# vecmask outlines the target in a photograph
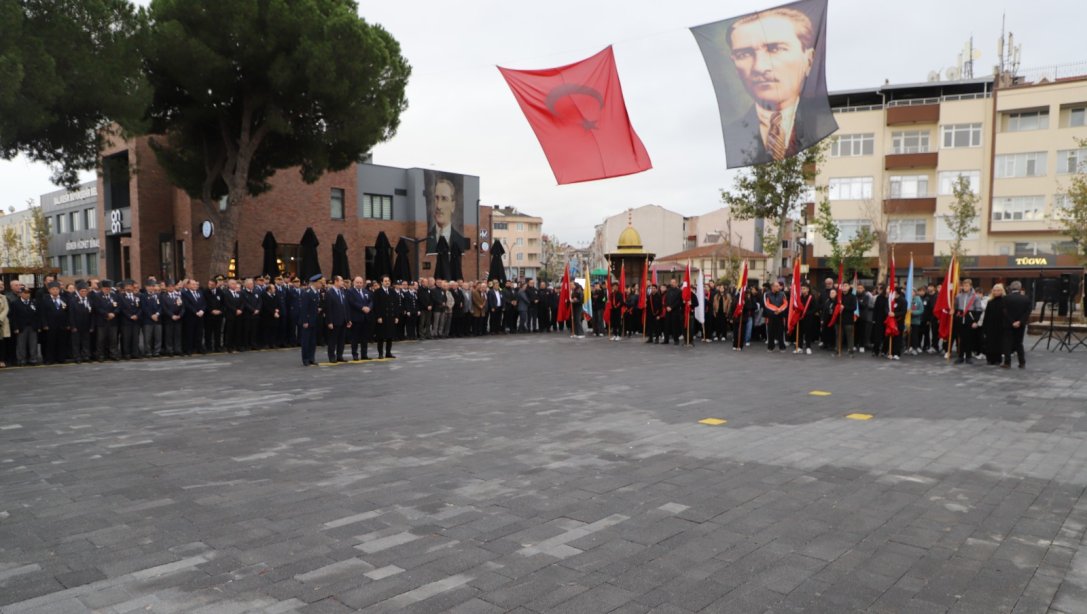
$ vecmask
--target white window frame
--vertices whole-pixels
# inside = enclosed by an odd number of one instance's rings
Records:
[[[911,218],[909,219],[899,219],[889,220],[887,226],[887,238],[889,242],[915,243],[927,242],[927,224],[925,219],[921,218]]]
[[[1031,111],[1006,113],[1007,125],[1006,132],[1020,132],[1049,129],[1049,111],[1047,109]]]
[[[1045,213],[1045,196],[1012,196],[1010,197],[994,197],[992,205],[992,223],[1042,221],[1046,219]]]
[[[387,220],[392,220],[393,197],[389,195],[365,193],[363,194],[362,213],[362,219]]]
[[[941,126],[941,148],[945,149],[981,147],[982,142],[981,123],[964,123],[960,124],[947,124]],[[956,144],[957,138],[960,134],[965,134],[966,144]]]
[[[1043,177],[1047,175],[1047,152],[1029,152],[1009,154],[1003,154],[995,156],[995,167],[994,176],[999,179],[1008,178]]]
[[[902,175],[889,177],[889,197],[897,199],[926,198],[930,197],[929,183],[929,179],[927,175]]]
[[[862,227],[871,230],[871,221],[866,219],[844,219],[836,221],[839,229],[839,242],[847,242],[853,239]]]
[[[909,130],[892,132],[892,154],[930,153],[931,149],[930,141],[931,137],[930,131],[926,130]]]
[[[959,171],[940,171],[937,178],[938,188],[938,195],[943,196],[954,196],[954,181],[960,176],[964,176],[968,178],[972,191],[976,194],[980,193],[980,170],[961,170]]]
[[[828,200],[860,200],[872,198],[873,190],[873,177],[842,177],[830,178],[828,181]]]
[[[1059,150],[1057,153],[1057,174],[1073,174],[1078,173],[1082,166],[1087,171],[1087,148],[1078,148],[1080,149]]]
[[[935,217],[936,222],[934,235],[936,240],[941,241],[950,241],[954,239],[944,217],[944,214],[937,214]],[[974,241],[979,239],[980,233],[980,216],[974,219],[973,226],[979,229],[964,237],[964,241]]]
[[[854,157],[874,155],[874,133],[857,133],[855,134],[845,134],[839,135],[831,142],[831,157]]]
[[[1070,108],[1069,110],[1068,127],[1080,127],[1087,126],[1087,107],[1077,107],[1075,108]]]

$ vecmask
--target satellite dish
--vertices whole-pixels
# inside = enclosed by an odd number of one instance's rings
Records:
[[[486,252],[489,250],[489,243],[485,241],[484,241],[479,244],[479,246],[481,251]]]
[[[959,68],[955,67],[950,67],[945,71],[945,75],[948,80],[956,80],[960,78],[961,73]]]
[[[937,82],[940,80],[940,76],[939,72],[934,70],[929,72],[927,78],[927,82]]]

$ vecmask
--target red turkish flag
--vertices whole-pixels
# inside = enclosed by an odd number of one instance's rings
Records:
[[[559,185],[633,174],[650,169],[652,165],[646,150],[630,123],[625,104],[611,46],[589,58],[563,67],[537,70],[517,70],[499,67],[544,150]]]

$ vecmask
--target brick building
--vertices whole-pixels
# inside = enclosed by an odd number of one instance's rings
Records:
[[[272,232],[278,242],[277,257],[283,273],[297,273],[300,238],[308,226],[313,228],[319,240],[318,252],[322,270],[329,274],[332,262],[332,247],[339,233],[347,240],[351,273],[364,275],[378,234],[383,231],[394,246],[404,236],[414,245],[411,267],[415,276],[433,273],[435,255],[426,255],[429,182],[437,175],[453,178],[457,189],[454,229],[467,241],[461,263],[465,276],[472,278],[486,274],[487,260],[479,248],[479,178],[475,176],[357,163],[342,171],[328,173],[312,184],[304,183],[295,169],[282,170],[271,178],[271,191],[245,200],[231,270],[218,272],[247,276],[261,274],[264,234]],[[104,151],[97,189],[99,214],[98,237],[101,245],[98,269],[103,277],[143,279],[150,275],[160,278],[208,277],[213,240],[204,235],[213,231],[203,205],[172,185],[145,138],[115,144]]]

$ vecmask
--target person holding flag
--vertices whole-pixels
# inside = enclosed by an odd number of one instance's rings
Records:
[[[683,304],[683,319],[684,345],[691,345],[691,314],[694,296],[691,284],[690,267],[690,261],[688,260],[681,292]]]
[[[644,311],[646,320],[646,343],[658,343],[659,336],[664,332],[665,314],[663,293],[659,292],[656,284],[650,284],[646,290],[646,306]],[[667,343],[667,336],[664,341]]]
[[[746,330],[744,325],[745,305],[748,281],[748,263],[745,258],[742,265],[740,280],[736,290],[735,306],[732,316],[733,320],[737,323],[737,328],[734,340],[733,351],[742,351],[745,345],[749,343],[749,334],[750,322]]]
[[[626,304],[625,293],[625,269],[621,262],[620,267],[620,277],[617,286],[613,285],[609,292],[609,307],[611,326],[611,341],[620,341],[624,333]]]
[[[788,307],[781,283],[775,279],[771,285],[771,290],[764,296],[764,305],[767,328],[767,338],[768,350],[773,352],[776,345],[781,351],[785,351],[784,332],[784,324],[785,312]]]
[[[709,340],[706,333],[706,295],[703,272],[700,270],[698,276],[696,290],[694,297],[696,302],[694,308],[694,315],[695,319],[701,326],[702,341],[708,344]]]
[[[830,338],[833,342],[835,346],[836,355],[841,355],[842,329],[841,331],[842,299],[842,283],[844,278],[843,263],[840,259],[837,285],[832,287],[826,298],[824,310],[829,314],[827,317],[827,327],[830,331]]]
[[[556,321],[559,323],[565,322],[571,318],[570,270],[569,264],[567,264],[563,276],[560,287]],[[573,326],[571,326],[571,336],[573,336]]]
[[[951,358],[953,324],[955,307],[955,289],[958,285],[958,267],[954,253],[949,262],[948,270],[943,283],[937,288],[938,293],[933,311],[938,323],[938,332],[937,339],[944,341],[947,361]],[[933,345],[939,345],[935,339]]]
[[[647,255],[643,267],[643,273],[641,281],[640,290],[637,307],[641,315],[642,333],[643,337],[646,336],[647,328],[647,320],[649,319],[647,315],[648,276],[649,263]]]
[[[794,258],[794,263],[789,301],[788,317],[786,330],[787,336],[792,337],[795,330],[795,348],[794,353],[801,353],[802,349],[801,332],[799,325],[804,313],[804,306],[801,302],[801,283],[800,258]]]
[[[570,287],[569,291],[570,299],[570,314],[572,338],[581,339],[585,338],[583,327],[583,317],[582,310],[584,302],[584,291],[575,279]]]
[[[664,298],[664,305],[666,316],[665,344],[672,340],[675,345],[679,345],[682,329],[684,324],[683,313],[684,302],[683,298],[683,294],[680,288],[676,277],[672,277],[669,282]]]

